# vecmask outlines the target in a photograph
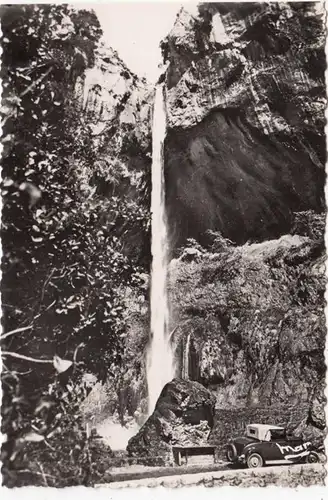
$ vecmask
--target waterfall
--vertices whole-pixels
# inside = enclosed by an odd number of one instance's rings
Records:
[[[186,344],[183,355],[184,360],[183,361],[183,372],[182,377],[186,380],[190,379],[189,378],[189,355],[190,345],[191,333],[189,333],[187,337]]]
[[[151,200],[152,226],[152,240],[151,244],[152,256],[151,285],[151,336],[147,356],[148,415],[152,413],[159,395],[164,385],[175,377],[174,358],[170,342],[168,328],[168,318],[169,314],[167,292],[168,239],[165,206],[165,190],[163,149],[166,130],[166,118],[163,86],[159,86],[156,90],[152,131],[152,189]]]

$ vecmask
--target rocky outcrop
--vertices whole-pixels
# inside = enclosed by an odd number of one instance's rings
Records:
[[[216,395],[216,411],[222,412],[231,411],[232,418],[243,421],[243,426],[251,422],[247,416],[277,423],[276,411],[279,407],[279,423],[287,425],[297,434],[301,434],[318,444],[322,444],[326,429],[324,410],[324,384],[325,372],[324,351],[326,332],[324,309],[325,278],[324,274],[325,256],[322,240],[314,237],[308,213],[308,232],[302,235],[285,235],[276,240],[269,240],[261,243],[236,246],[217,236],[212,244],[212,252],[196,246],[197,252],[193,260],[185,259],[185,252],[170,263],[170,286],[172,325],[176,326],[175,337],[177,361],[183,375],[203,384]],[[217,416],[213,435],[220,436],[226,433],[225,420]],[[298,217],[300,223],[306,219],[304,214]],[[315,227],[319,223],[315,215]],[[303,222],[295,227],[304,227]]]
[[[320,211],[324,205],[323,193],[325,153],[324,124],[325,94],[324,71],[325,67],[323,9],[320,3],[204,3],[200,5],[198,15],[182,9],[172,30],[162,44],[163,57],[168,66],[166,77],[166,90],[168,129],[165,151],[168,211],[173,243],[179,246],[188,236],[204,242],[206,229],[217,230],[240,243],[250,238],[265,238],[278,236],[289,231],[293,212],[310,209]]]
[[[177,328],[175,338],[179,350],[184,351],[189,337],[188,376],[202,383],[216,391],[218,406],[244,406],[248,404],[275,404],[287,401],[297,403],[310,401],[317,381],[324,377],[325,369],[324,361],[325,325],[323,293],[325,288],[324,271],[324,253],[320,243],[306,236],[286,235],[279,239],[251,245],[235,246],[216,252],[203,253],[202,258],[192,262],[175,259],[170,264],[170,289],[172,321]],[[180,360],[180,366],[185,352]]]
[[[175,379],[163,388],[153,413],[135,436],[130,439],[127,448],[129,455],[162,457],[164,463],[170,461],[172,445],[200,445],[206,442],[213,424],[215,400],[213,394],[197,382],[179,379]]]
[[[130,71],[113,48],[101,42],[95,51],[94,64],[83,72],[76,80],[75,93],[81,114],[81,119],[90,130],[92,135],[90,147],[95,157],[92,170],[88,172],[82,171],[80,174],[82,191],[92,185],[93,191],[89,195],[106,199],[112,196],[125,198],[135,205],[134,211],[140,212],[140,222],[149,210],[150,202],[151,148],[151,132],[154,89],[144,78],[140,78]],[[126,253],[141,260],[147,266],[150,259],[150,234],[136,224],[125,243]]]
[[[141,79],[130,71],[113,48],[104,44],[100,44],[95,54],[94,66],[86,70],[76,83],[76,93],[79,97],[82,111],[85,115],[92,130],[96,141],[104,145],[107,139],[114,136],[121,146],[124,141],[132,140],[130,136],[126,140],[124,136],[129,131],[142,150],[149,151],[152,113],[152,101],[154,93],[154,89],[145,79]]]

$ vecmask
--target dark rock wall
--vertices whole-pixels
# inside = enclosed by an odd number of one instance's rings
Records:
[[[169,222],[173,244],[181,243],[190,236],[201,242],[206,243],[206,229],[218,230],[231,239],[240,243],[250,238],[264,239],[286,233],[291,227],[292,215],[294,211],[312,208],[319,211],[323,205],[324,170],[314,165],[310,156],[304,154],[297,140],[293,141],[275,136],[266,136],[247,123],[242,110],[215,110],[190,130],[170,131],[166,143],[166,191]]]
[[[222,440],[226,433],[234,434],[234,424],[227,428],[230,419],[247,423],[247,419],[283,424],[296,419],[307,436],[323,439],[324,418],[319,422],[308,409],[318,393],[320,401],[316,406],[322,412],[324,401],[322,385],[325,376],[324,349],[326,330],[324,311],[324,266],[325,252],[323,241],[325,200],[324,195],[326,146],[324,133],[326,96],[324,73],[326,66],[324,52],[324,11],[321,4],[312,2],[268,3],[201,3],[197,14],[181,9],[174,26],[162,44],[163,58],[168,65],[166,75],[166,98],[168,125],[165,149],[166,198],[173,253],[191,237],[195,240],[192,247],[171,262],[169,286],[172,328],[176,327],[175,340],[182,374],[200,382],[216,394],[218,406],[232,413],[215,421]],[[207,230],[217,231],[216,243],[209,253],[198,245],[210,248],[214,238]],[[301,211],[304,224],[294,229]],[[298,415],[289,418],[284,409]],[[238,246],[230,245],[226,238],[233,240]],[[258,244],[243,244],[251,241],[263,242]],[[321,230],[315,229],[319,218]]]
[[[323,10],[318,3],[281,3],[200,4],[198,16],[182,9],[172,30],[162,44],[164,58],[168,64],[166,93],[168,120],[168,132],[165,148],[167,203],[173,245],[180,245],[188,236],[204,241],[206,229],[219,230],[226,236],[242,243],[250,238],[266,238],[289,232],[292,211],[312,209],[319,211],[325,207],[323,194],[325,153],[324,122],[325,96],[324,72],[325,68]]]

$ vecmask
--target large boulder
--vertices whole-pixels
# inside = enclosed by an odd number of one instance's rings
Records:
[[[158,462],[169,460],[172,445],[200,445],[206,442],[210,431],[213,425],[214,416],[215,398],[210,391],[197,382],[179,379],[174,379],[163,388],[153,413],[135,436],[129,440],[127,449],[130,456],[150,456],[157,457]]]

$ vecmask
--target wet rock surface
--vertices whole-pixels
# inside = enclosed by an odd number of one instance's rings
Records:
[[[149,456],[162,456],[165,461],[169,460],[172,445],[196,445],[204,444],[207,440],[210,430],[213,425],[215,400],[214,395],[199,383],[180,379],[175,379],[163,388],[153,413],[135,436],[130,440],[127,448],[129,455]]]

